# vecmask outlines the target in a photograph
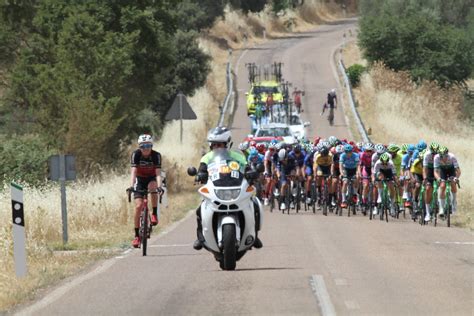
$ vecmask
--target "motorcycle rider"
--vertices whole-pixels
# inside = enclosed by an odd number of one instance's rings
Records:
[[[228,149],[230,157],[246,168],[248,168],[246,157],[239,151],[230,150],[231,144],[231,131],[225,127],[217,127],[212,129],[208,132],[207,139],[211,150],[205,155],[201,159],[196,179],[202,183],[206,183],[208,178],[208,172],[207,167],[213,155],[215,150],[224,149]],[[203,248],[204,238],[202,231],[201,212],[201,204],[196,211],[197,221],[197,238],[193,245],[194,250],[199,250]],[[256,236],[253,246],[258,249],[262,247],[263,245],[261,241],[258,237],[258,232],[260,229],[263,212],[258,206],[257,202],[253,200],[256,220],[255,224],[256,226]]]

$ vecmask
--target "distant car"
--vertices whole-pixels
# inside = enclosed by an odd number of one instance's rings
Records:
[[[288,123],[290,125],[288,125],[290,129],[293,136],[297,138],[302,138],[306,136],[306,133],[305,128],[309,126],[311,122],[302,122],[301,118],[297,112],[293,112],[290,117],[290,118],[289,122],[287,122],[286,115],[284,115],[279,118],[279,122],[283,124],[284,124]]]
[[[303,123],[299,115],[291,115],[290,118],[289,126],[292,133],[296,138],[302,138],[306,136],[306,133],[305,128],[309,126],[311,122],[305,122]]]
[[[283,103],[283,95],[280,87],[280,83],[274,80],[269,80],[267,81],[263,81],[256,83],[252,83],[250,90],[246,93],[247,99],[247,116],[255,113],[256,102],[255,97],[256,95],[260,95],[261,101],[266,103],[267,97],[271,92],[273,95],[273,99],[274,103]]]
[[[253,135],[249,135],[249,136],[245,138],[243,142],[247,142],[254,141],[258,144],[261,143],[265,143],[268,147],[268,145],[272,140],[276,140],[279,142],[285,141],[283,137],[254,137]]]
[[[258,128],[253,137],[281,137],[285,143],[287,143],[291,144],[295,142],[295,136],[288,125],[280,123],[269,123],[271,124],[263,125]]]

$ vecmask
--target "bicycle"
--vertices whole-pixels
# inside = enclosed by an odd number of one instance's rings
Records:
[[[388,186],[387,184],[388,180],[384,179],[380,180],[377,180],[382,182],[383,189],[382,190],[382,197],[381,195],[382,200],[380,204],[379,202],[378,208],[379,210],[380,220],[383,221],[385,215],[385,219],[387,223],[388,222],[389,210],[391,206],[391,201],[389,195],[389,191]],[[392,181],[394,180],[389,180]]]
[[[343,178],[348,179],[347,190],[348,191],[344,193],[346,196],[346,200],[348,203],[348,217],[350,217],[350,214],[352,210],[353,215],[356,215],[356,205],[357,199],[356,201],[356,196],[354,193],[354,188],[353,183],[355,179],[355,177],[348,177],[344,176]],[[341,208],[341,212],[342,214],[342,210]]]
[[[431,201],[430,205],[431,211],[432,211],[430,215],[431,215],[430,222],[433,218],[434,220],[434,224],[435,228],[437,226],[437,222],[438,204],[438,192],[437,194],[438,188],[438,183],[437,181],[433,181],[433,189]],[[422,226],[427,224],[427,221],[425,221],[426,212],[426,208],[423,204],[423,212],[420,221],[420,223]],[[421,191],[423,192],[423,195],[426,191],[425,185],[424,184]]]
[[[143,256],[147,256],[147,242],[151,235],[153,227],[151,223],[151,217],[148,206],[148,194],[157,194],[161,192],[158,189],[150,191],[146,189],[142,190],[127,189],[129,204],[131,201],[131,193],[139,193],[143,195],[143,207],[140,214],[139,229],[139,235],[142,252]],[[161,200],[161,194],[160,197]]]
[[[445,211],[445,217],[444,217],[447,221],[447,227],[450,227],[452,209],[452,205],[451,194],[452,194],[451,189],[451,183],[455,180],[453,179],[455,178],[451,177],[447,179],[449,180],[440,180],[446,182],[446,193],[444,209]],[[458,179],[455,184],[460,188],[460,185]]]
[[[331,176],[327,175],[323,175],[322,178],[322,190],[321,195],[323,196],[319,198],[320,201],[322,205],[323,211],[323,215],[327,216],[328,208],[328,207],[330,203],[329,197],[328,178]]]

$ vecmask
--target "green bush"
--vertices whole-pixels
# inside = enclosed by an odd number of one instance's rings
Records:
[[[0,165],[0,173],[2,176],[0,179],[0,184],[3,185],[12,181],[23,184],[27,184],[35,186],[40,186],[45,184],[47,173],[47,165],[48,157],[52,154],[51,150],[47,148],[39,136],[31,135],[2,137],[0,143],[0,161],[3,161]]]
[[[365,67],[359,64],[354,64],[346,69],[346,72],[347,74],[352,87],[357,87],[360,81],[360,78],[362,74],[366,69]]]

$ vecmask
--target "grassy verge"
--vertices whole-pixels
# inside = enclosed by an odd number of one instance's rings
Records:
[[[363,75],[360,85],[354,92],[359,104],[358,110],[367,128],[372,130],[371,139],[375,142],[417,143],[421,138],[427,142],[436,141],[448,147],[450,151],[456,155],[463,173],[460,179],[462,188],[458,195],[458,205],[459,211],[453,219],[455,225],[474,229],[474,175],[472,171],[474,167],[472,157],[474,153],[474,127],[471,122],[466,120],[463,115],[463,92],[458,88],[453,88],[446,90],[441,89],[432,83],[426,82],[420,85],[416,85],[411,82],[407,73],[391,71],[380,64],[372,65],[369,72]],[[344,52],[344,59],[363,64],[356,44],[350,44],[354,46]]]
[[[24,194],[28,263],[28,276],[22,279],[17,279],[14,271],[12,235],[10,221],[5,220],[0,223],[0,264],[2,268],[0,275],[0,310],[4,311],[19,303],[34,298],[40,289],[57,282],[84,269],[97,260],[107,258],[129,247],[133,232],[133,204],[128,203],[124,190],[128,183],[128,176],[109,178],[102,183],[79,185],[68,187],[69,243],[63,247],[60,204],[56,188],[42,192],[26,188]],[[183,190],[178,194],[169,194],[168,208],[163,206],[160,219],[159,231],[183,217],[189,209],[194,208],[199,198],[193,190]],[[0,200],[0,217],[10,219],[10,197],[5,193]]]

